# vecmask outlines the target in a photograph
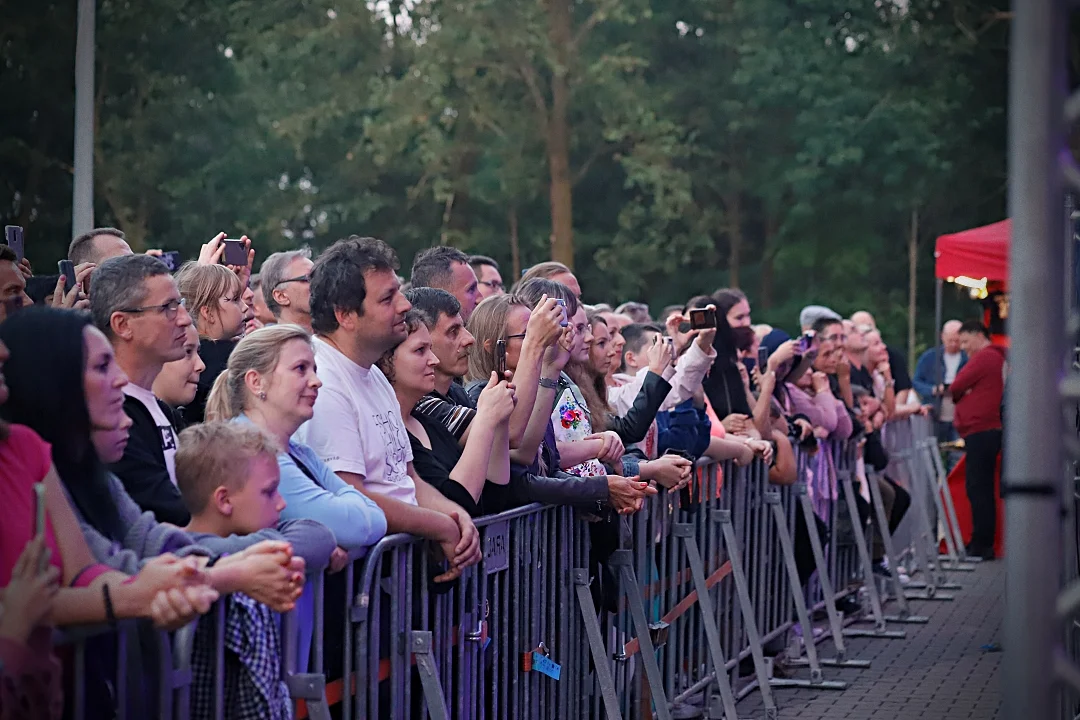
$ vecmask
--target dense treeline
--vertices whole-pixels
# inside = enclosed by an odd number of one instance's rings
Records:
[[[305,242],[317,249],[348,233],[379,235],[393,244],[407,263],[417,249],[442,242],[494,256],[510,270],[552,257],[574,263],[590,301],[646,300],[656,307],[731,283],[748,290],[758,319],[792,327],[799,307],[812,299],[846,311],[868,306],[895,342],[903,342],[907,312],[909,237],[918,221],[920,345],[931,341],[933,239],[938,235],[1001,219],[1005,214],[1005,86],[1009,21],[1004,0],[454,0],[98,0],[96,222],[121,227],[134,245],[192,252],[219,230],[252,235],[261,254]],[[4,222],[25,224],[29,257],[47,271],[70,239],[75,0],[4,3],[1,13],[0,207]],[[973,313],[972,305],[950,291],[953,312]]]

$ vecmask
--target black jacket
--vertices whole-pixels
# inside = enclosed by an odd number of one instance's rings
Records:
[[[119,478],[130,496],[143,511],[152,511],[159,522],[167,522],[183,527],[190,521],[190,514],[168,472],[160,431],[149,411],[140,401],[132,397],[125,397],[124,410],[133,421],[127,446],[121,460],[109,466],[109,470]],[[158,400],[159,405],[171,423],[174,441],[178,435],[174,412],[166,405]]]
[[[204,421],[206,403],[210,392],[218,376],[225,371],[229,357],[239,341],[235,339],[225,340],[214,340],[202,339],[199,348],[199,354],[206,366],[199,379],[196,394],[192,402],[184,408],[184,416],[188,423],[200,423]]]

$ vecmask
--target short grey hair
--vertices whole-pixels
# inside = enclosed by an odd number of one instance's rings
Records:
[[[295,260],[301,258],[311,259],[311,248],[304,247],[300,249],[273,253],[264,260],[259,273],[261,284],[260,290],[268,308],[277,319],[281,316],[282,306],[273,299],[273,291],[282,281],[286,279],[285,274],[287,267]]]
[[[826,319],[839,322],[843,319],[839,314],[827,307],[819,305],[810,305],[803,308],[799,316],[799,321],[800,327],[804,329],[811,328],[818,320]]]
[[[620,305],[613,311],[617,314],[622,314],[627,316],[632,319],[634,323],[648,323],[652,322],[648,305],[640,302],[630,301]]]
[[[122,309],[140,306],[145,300],[147,295],[145,280],[162,275],[171,276],[169,269],[159,258],[142,254],[114,257],[105,261],[95,269],[93,276],[93,288],[91,296],[91,313],[94,324],[112,340],[114,336],[111,329],[111,318],[114,313]]]

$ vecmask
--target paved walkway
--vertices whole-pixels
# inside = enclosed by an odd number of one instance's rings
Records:
[[[913,612],[931,617],[927,625],[890,625],[890,629],[906,629],[907,637],[902,640],[847,638],[850,657],[872,661],[869,670],[824,668],[825,679],[846,680],[849,684],[845,691],[775,690],[773,694],[781,719],[820,720],[876,720],[889,717],[898,720],[940,720],[967,719],[988,720],[1000,717],[999,669],[1003,654],[982,649],[984,645],[1001,641],[1005,573],[1003,561],[977,564],[975,572],[951,573],[949,580],[963,585],[954,602],[911,602]],[[755,693],[737,705],[740,718],[764,718],[760,695]],[[833,647],[828,639],[817,646],[824,657],[829,657]],[[808,677],[808,670],[796,669],[795,677]]]

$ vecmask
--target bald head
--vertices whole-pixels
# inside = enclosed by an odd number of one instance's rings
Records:
[[[867,311],[858,311],[853,313],[850,319],[857,326],[866,325],[876,330],[876,322],[872,314]]]
[[[958,320],[950,320],[943,324],[941,335],[941,340],[946,353],[953,354],[960,352],[961,348],[960,335],[960,330],[962,326],[962,322]]]

